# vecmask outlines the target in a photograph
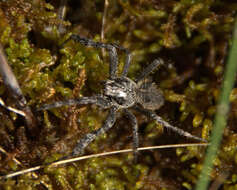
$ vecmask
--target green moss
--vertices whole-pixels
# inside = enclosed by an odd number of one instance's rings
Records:
[[[61,63],[55,70],[53,74],[57,77],[59,78],[59,80],[67,82],[72,82],[70,83],[75,84],[77,79],[79,70],[83,68],[84,68],[84,62],[85,58],[83,56],[81,52],[77,52],[74,56],[70,55],[70,57],[68,60],[69,55],[65,55],[68,57],[62,58]]]
[[[202,123],[203,119],[203,115],[201,114],[196,114],[193,119],[193,126],[196,127],[197,127]]]
[[[56,1],[51,4],[44,1],[11,0],[0,2],[0,40],[5,49],[8,60],[20,84],[22,90],[36,118],[40,132],[37,138],[32,140],[26,131],[27,141],[23,143],[26,148],[22,149],[17,130],[23,125],[22,118],[15,114],[11,114],[1,107],[0,146],[12,153],[27,167],[56,160],[71,151],[78,139],[85,134],[102,126],[108,112],[94,107],[96,106],[58,108],[42,112],[35,112],[36,107],[46,103],[51,103],[56,101],[101,93],[102,89],[100,82],[107,79],[109,71],[108,55],[104,54],[102,50],[84,46],[71,40],[64,43],[73,32],[82,36],[86,36],[96,41],[101,41],[100,37],[103,14],[104,0],[93,1],[89,0],[82,3],[77,8],[68,3],[67,21],[58,20],[57,13],[59,5]],[[172,124],[204,139],[208,139],[213,126],[213,117],[216,111],[216,107],[224,66],[223,62],[226,58],[227,51],[230,41],[230,36],[237,7],[236,3],[216,1],[192,0],[183,0],[175,2],[136,1],[120,1],[110,1],[104,29],[105,35],[104,42],[119,44],[129,49],[132,53],[132,61],[128,76],[133,79],[153,60],[159,56],[164,57],[165,63],[159,70],[151,74],[151,78],[163,92],[166,102],[164,106],[155,112]],[[0,184],[0,188],[7,189],[38,189],[44,186],[49,189],[177,189],[185,188],[192,189],[200,172],[205,148],[190,147],[176,149],[176,157],[174,151],[170,150],[140,152],[138,165],[132,162],[133,154],[124,154],[101,158],[97,158],[71,164],[56,168],[48,167],[38,173],[36,179],[29,175],[19,176],[17,183],[14,178]],[[97,139],[87,148],[86,153],[95,153],[132,147],[132,130],[128,121],[122,114],[118,114],[118,120],[115,126],[109,132]],[[216,160],[216,170],[212,172],[214,181],[224,166],[230,168],[237,162],[235,125],[236,111],[236,89],[233,89],[230,98],[232,105],[232,109],[230,113],[228,127],[225,132],[225,141]],[[153,122],[146,120],[144,116],[136,113],[139,126],[140,146],[145,146],[190,141],[171,132],[167,132]],[[223,186],[226,190],[234,189],[236,181],[236,172],[232,168]],[[0,172],[4,174],[17,169],[15,163],[6,161],[1,156]],[[0,80],[0,92],[2,100],[14,107],[14,101]],[[120,74],[124,64],[125,56],[123,52],[118,51],[120,64],[118,69]],[[58,29],[60,24],[66,31],[63,35]]]

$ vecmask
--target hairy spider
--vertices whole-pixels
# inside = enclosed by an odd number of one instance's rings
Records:
[[[131,55],[128,49],[115,44],[108,44],[99,42],[95,42],[89,39],[78,36],[74,34],[69,38],[86,46],[91,46],[97,48],[104,48],[108,50],[110,60],[109,75],[109,79],[104,82],[103,94],[96,95],[89,97],[83,97],[76,99],[71,99],[44,105],[38,109],[41,110],[45,110],[58,107],[72,105],[81,105],[94,104],[105,109],[109,109],[109,113],[102,127],[86,135],[78,141],[75,147],[70,155],[64,158],[72,157],[83,153],[85,148],[97,137],[104,133],[112,127],[116,120],[116,114],[118,110],[123,110],[131,122],[133,129],[133,147],[135,159],[137,154],[137,149],[139,144],[138,133],[138,126],[137,121],[132,112],[128,108],[132,108],[144,114],[158,123],[171,130],[183,136],[201,141],[205,141],[203,139],[192,135],[185,131],[171,125],[156,114],[153,110],[159,109],[164,103],[164,99],[161,90],[157,89],[154,83],[144,80],[153,70],[163,63],[163,60],[159,59],[154,60],[149,66],[145,68],[141,74],[134,81],[128,78],[127,75],[131,59]],[[117,75],[118,58],[116,49],[123,50],[126,54],[126,58],[123,70],[121,76]]]

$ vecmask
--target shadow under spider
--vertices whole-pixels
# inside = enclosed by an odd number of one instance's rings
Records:
[[[164,103],[162,91],[156,88],[155,84],[149,81],[144,82],[146,77],[156,68],[160,65],[164,63],[162,59],[156,59],[144,69],[142,73],[134,81],[127,77],[128,70],[131,62],[131,55],[129,50],[116,44],[108,44],[99,42],[95,42],[89,39],[78,36],[79,35],[72,34],[66,42],[71,39],[86,46],[91,46],[97,48],[105,48],[109,53],[110,62],[109,73],[109,79],[104,82],[103,94],[99,94],[89,97],[83,97],[76,99],[71,99],[41,106],[38,110],[45,110],[62,106],[94,104],[103,108],[104,109],[110,109],[107,118],[101,128],[87,134],[82,138],[78,140],[76,145],[71,154],[60,159],[60,160],[83,154],[85,148],[97,137],[109,130],[114,124],[116,120],[117,110],[123,110],[125,114],[129,119],[133,128],[133,148],[135,161],[137,158],[137,149],[139,145],[138,130],[138,126],[136,118],[129,109],[130,108],[134,109],[154,120],[158,123],[180,135],[200,141],[206,141],[203,139],[195,136],[181,129],[171,125],[160,117],[153,111],[160,108]],[[118,57],[116,48],[117,49],[124,51],[126,55],[126,58],[123,70],[121,76],[117,76]]]

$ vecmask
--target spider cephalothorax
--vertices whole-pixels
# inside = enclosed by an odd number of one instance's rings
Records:
[[[137,86],[135,82],[130,79],[126,77],[119,77],[114,79],[108,80],[105,82],[104,95],[109,97],[115,102],[113,103],[118,105],[116,106],[123,108],[127,108],[133,106],[136,102],[136,92]]]
[[[133,114],[129,109],[132,108],[144,114],[169,129],[181,135],[198,140],[202,141],[204,140],[171,125],[156,114],[153,110],[159,109],[164,103],[162,91],[157,88],[155,84],[145,78],[164,61],[160,59],[156,59],[147,67],[141,73],[134,81],[128,78],[127,75],[131,59],[131,55],[128,50],[115,44],[107,44],[93,41],[89,39],[83,38],[77,35],[73,35],[69,38],[84,45],[99,48],[104,48],[108,50],[110,59],[110,68],[109,79],[104,82],[104,87],[103,94],[96,95],[89,97],[82,97],[78,99],[71,99],[41,106],[39,110],[43,110],[68,105],[81,105],[94,104],[105,109],[109,109],[109,113],[102,127],[92,132],[87,134],[81,139],[77,143],[71,154],[67,157],[78,155],[83,153],[84,149],[98,136],[104,133],[112,127],[116,120],[117,110],[123,110],[131,122],[133,129],[133,143],[134,155],[136,156],[138,145],[139,145],[137,120]],[[123,70],[121,76],[117,75],[118,58],[116,48],[126,52],[126,58]]]

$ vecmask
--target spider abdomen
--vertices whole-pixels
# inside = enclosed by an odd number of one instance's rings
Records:
[[[162,91],[158,89],[157,88],[155,84],[150,82],[144,81],[146,82],[142,82],[138,83],[138,88],[136,92],[136,95],[137,101],[143,108],[151,110],[155,110],[160,108],[164,103],[164,99]]]

